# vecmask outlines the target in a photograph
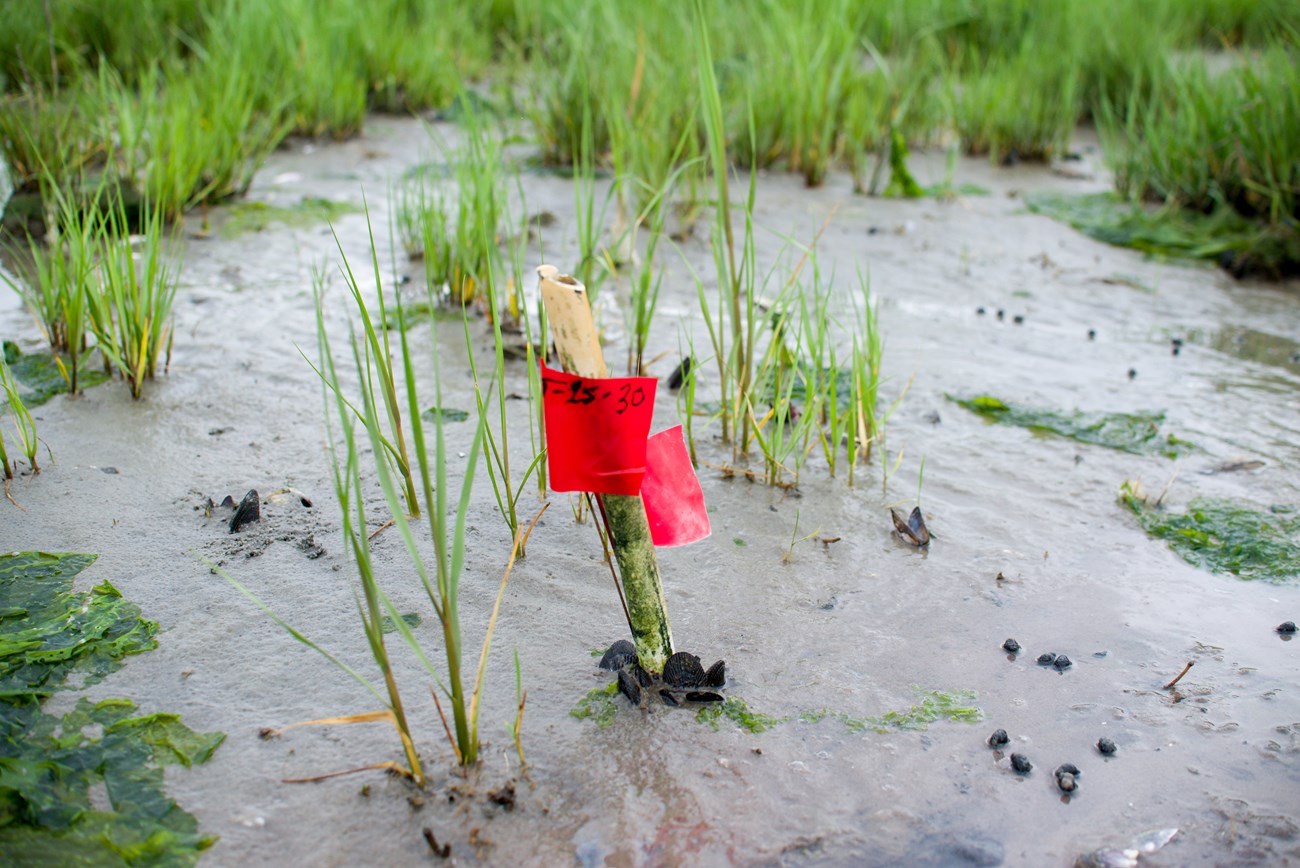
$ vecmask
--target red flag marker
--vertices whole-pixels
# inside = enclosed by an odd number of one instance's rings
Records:
[[[659,546],[683,545],[708,537],[711,531],[702,491],[683,438],[681,425],[655,434],[648,439],[646,449],[646,471],[642,481],[641,494],[645,507],[654,545]]]
[[[550,487],[556,492],[577,491],[634,496],[639,493],[646,468],[646,446],[652,415],[657,380],[651,377],[585,378],[553,370],[541,362]]]

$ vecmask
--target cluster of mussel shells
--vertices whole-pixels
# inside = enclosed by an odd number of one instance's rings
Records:
[[[666,662],[661,678],[657,679],[639,665],[634,644],[624,638],[616,642],[605,652],[599,664],[600,668],[617,672],[619,690],[634,705],[640,706],[644,697],[650,692],[654,691],[667,706],[679,706],[683,701],[700,703],[723,702],[724,696],[708,688],[721,689],[726,683],[725,664],[721,659],[705,670],[698,656],[682,651],[672,654]]]

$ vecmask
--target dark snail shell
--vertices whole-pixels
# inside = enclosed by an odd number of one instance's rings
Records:
[[[1076,775],[1068,773],[1060,773],[1056,777],[1058,788],[1063,792],[1068,794],[1076,791],[1079,786]]]
[[[1072,661],[1065,655],[1060,655],[1055,658],[1052,664],[1057,670],[1064,670],[1072,666]]]
[[[1029,759],[1022,754],[1014,753],[1010,757],[1010,762],[1012,767],[1015,772],[1022,775],[1027,774],[1032,770],[1033,766]]]
[[[1283,634],[1295,634],[1297,631],[1297,626],[1295,622],[1291,621],[1285,621],[1276,628],[1276,632]]]
[[[1053,665],[1058,656],[1053,653],[1043,653],[1037,659],[1038,665],[1045,666],[1049,666]]]
[[[681,689],[704,686],[706,675],[698,657],[687,652],[676,652],[668,658],[663,671],[663,680],[668,686]]]
[[[1009,638],[1002,644],[1002,648],[1009,653],[1015,654],[1021,651],[1021,645],[1013,638]]]
[[[620,639],[611,645],[602,657],[598,665],[601,669],[613,671],[623,668],[626,664],[637,661],[636,649],[632,642],[626,639]]]
[[[1008,744],[1010,740],[1008,734],[1005,729],[1000,728],[995,730],[988,740],[988,744],[992,747],[999,748]]]
[[[1117,752],[1117,747],[1114,741],[1104,737],[1099,739],[1096,745],[1099,752],[1105,755],[1112,755]]]
[[[1081,773],[1077,766],[1071,763],[1063,763],[1055,770],[1054,774],[1058,777],[1064,774],[1070,774],[1076,777],[1081,776]]]

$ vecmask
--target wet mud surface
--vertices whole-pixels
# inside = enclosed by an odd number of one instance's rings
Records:
[[[761,733],[699,724],[692,710],[625,703],[606,728],[568,713],[593,688],[611,683],[596,659],[626,628],[591,524],[575,525],[564,494],[542,520],[510,580],[488,669],[483,762],[466,780],[455,774],[433,703],[410,686],[408,714],[434,781],[423,794],[377,771],[302,785],[281,782],[398,758],[398,742],[384,724],[295,728],[265,740],[260,729],[374,709],[370,696],[272,623],[201,560],[218,562],[297,627],[351,663],[367,667],[331,485],[319,382],[299,351],[315,354],[311,267],[337,259],[329,229],[320,225],[187,240],[171,373],[134,404],[119,383],[48,402],[35,415],[55,460],[12,488],[22,510],[0,501],[0,548],[98,552],[82,582],[110,581],[163,627],[157,648],[88,692],[89,697],[130,696],[144,712],[175,711],[195,730],[229,733],[207,766],[168,772],[169,793],[219,841],[204,859],[213,865],[421,864],[434,857],[426,830],[461,864],[1070,865],[1081,854],[1174,827],[1179,833],[1142,865],[1284,864],[1300,857],[1300,644],[1274,628],[1300,616],[1300,585],[1241,581],[1196,570],[1144,533],[1116,498],[1124,480],[1139,480],[1177,508],[1196,496],[1231,497],[1263,508],[1300,499],[1300,286],[1239,283],[1215,269],[1149,261],[1023,211],[1024,192],[1103,190],[1107,182],[962,160],[957,179],[989,188],[989,197],[891,202],[854,196],[845,176],[809,192],[796,178],[762,177],[757,202],[761,265],[774,264],[783,233],[809,241],[834,209],[818,249],[848,296],[856,268],[869,269],[885,339],[884,403],[912,384],[888,426],[889,465],[901,464],[883,493],[878,462],[850,488],[811,459],[795,492],[700,469],[714,533],[705,542],[659,552],[676,643],[706,660],[726,659],[727,695],[787,722]],[[289,205],[308,195],[370,204],[381,243],[388,242],[386,191],[404,169],[436,153],[419,123],[377,119],[363,138],[330,147],[297,144],[276,154],[254,183],[253,199]],[[1025,405],[1107,412],[1164,411],[1167,428],[1198,447],[1179,459],[1123,453],[983,421],[944,396],[988,393]],[[476,648],[509,551],[509,535],[481,479],[469,525],[461,607],[467,648]],[[800,721],[802,711],[874,718],[917,702],[915,690],[974,691],[982,722],[936,721],[924,729],[855,730],[833,716]],[[650,337],[655,375],[676,367],[679,334],[707,343],[688,272],[674,260]],[[574,259],[572,187],[564,179],[525,174],[528,213],[554,212],[546,257],[565,268]],[[381,578],[401,610],[427,615],[414,632],[436,649],[438,637],[398,536],[375,538]],[[459,323],[438,324],[445,407],[473,409],[472,385]],[[205,507],[249,490],[302,492],[262,502],[260,521],[229,534],[230,511]],[[933,539],[920,549],[897,537],[888,509],[911,511],[923,456],[922,516]],[[522,772],[506,725],[515,714],[512,650],[518,649],[528,692]],[[0,294],[0,332],[34,351],[38,335],[11,293]],[[600,297],[613,370],[624,359],[614,283]],[[363,215],[337,220],[340,241],[355,265],[369,256]],[[346,335],[347,298],[335,280],[327,318],[336,338]],[[703,228],[680,249],[703,275],[712,272]],[[699,438],[700,459],[721,464],[731,457],[710,431]],[[661,389],[654,430],[677,423],[671,392]],[[446,424],[453,451],[468,452],[473,423]],[[943,154],[916,159],[922,182],[942,180]],[[835,543],[800,542],[785,556],[798,513],[800,536],[816,528]],[[404,684],[425,684],[421,669],[402,654]],[[430,373],[429,325],[412,332]],[[523,401],[512,421],[517,444],[528,440]],[[1042,653],[1068,656],[1070,667],[1038,666]],[[512,367],[510,391],[527,395],[522,368]],[[709,362],[699,368],[703,393],[717,384]],[[1196,664],[1172,691],[1161,689],[1192,660]],[[398,255],[397,272],[423,278]],[[1018,775],[1013,752],[1034,766]],[[474,328],[478,352],[491,337]]]

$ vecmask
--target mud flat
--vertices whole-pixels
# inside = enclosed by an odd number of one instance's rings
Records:
[[[884,492],[877,461],[850,488],[810,460],[795,492],[700,468],[714,533],[704,542],[659,553],[677,643],[709,660],[726,658],[730,696],[776,721],[756,733],[726,715],[705,726],[693,709],[632,710],[620,697],[608,726],[569,714],[590,690],[610,683],[592,655],[627,632],[591,524],[576,525],[560,494],[511,577],[489,667],[482,766],[460,778],[431,700],[414,694],[408,710],[433,782],[424,793],[376,771],[299,785],[281,782],[398,758],[398,744],[384,725],[304,727],[264,740],[260,729],[373,709],[371,697],[269,621],[200,560],[217,561],[288,619],[353,665],[371,666],[357,619],[327,459],[319,380],[298,352],[315,353],[311,268],[338,259],[329,229],[319,224],[186,240],[171,370],[136,403],[115,383],[39,406],[36,421],[55,459],[0,503],[0,549],[98,552],[81,584],[108,580],[162,626],[157,647],[83,695],[132,698],[143,712],[175,711],[195,730],[229,734],[208,764],[167,771],[168,793],[218,840],[204,858],[213,865],[418,864],[430,858],[426,827],[464,864],[1072,864],[1081,853],[1128,844],[1149,829],[1180,830],[1143,864],[1199,865],[1300,860],[1300,648],[1273,628],[1300,615],[1296,582],[1244,581],[1195,569],[1145,532],[1117,498],[1125,480],[1141,481],[1177,510],[1197,496],[1227,497],[1263,508],[1300,504],[1300,286],[1237,282],[1217,269],[1154,261],[1095,242],[1022,206],[1026,193],[1103,191],[1108,181],[962,159],[956,180],[986,188],[990,195],[901,201],[856,197],[844,175],[813,191],[791,176],[762,176],[755,211],[761,268],[773,266],[784,235],[809,241],[833,210],[818,256],[848,298],[856,268],[869,272],[885,338],[885,402],[912,383],[888,427],[889,465],[903,458]],[[388,250],[388,185],[430,150],[420,123],[379,119],[353,142],[281,149],[256,177],[250,198],[289,206],[309,196],[359,204],[366,193],[382,249]],[[1196,445],[1180,458],[1131,454],[987,422],[944,397],[980,394],[1061,410],[1164,413],[1163,429]],[[462,602],[467,646],[476,648],[510,545],[486,484],[472,505]],[[647,353],[662,378],[676,365],[680,334],[707,343],[688,270],[673,255]],[[571,181],[525,174],[528,209],[556,214],[544,254],[562,267],[576,255]],[[445,407],[474,408],[460,323],[438,323]],[[385,584],[403,611],[425,611],[399,538],[380,535],[374,544]],[[202,505],[249,489],[302,491],[262,503],[262,519],[234,535]],[[924,457],[921,504],[934,541],[922,552],[894,537],[887,508],[913,502]],[[505,726],[515,713],[512,649],[518,649],[528,694],[522,770]],[[35,351],[39,337],[12,293],[0,293],[0,333]],[[980,710],[978,723],[908,713],[933,690]],[[354,263],[369,257],[364,216],[349,213],[334,224]],[[615,282],[601,293],[612,368],[623,358]],[[1022,776],[985,741],[999,727],[1035,768]],[[681,257],[712,273],[705,231],[680,242]],[[721,464],[731,457],[709,429],[699,436],[700,459]],[[349,311],[336,281],[327,315],[341,340]],[[943,179],[944,156],[916,157],[921,183]],[[678,422],[671,392],[660,390],[655,429]],[[1078,789],[1066,796],[1052,771],[1067,762],[1079,767]],[[472,426],[447,424],[454,451],[468,452]],[[797,513],[799,529],[839,541],[789,544]],[[1044,651],[1070,656],[1065,671],[1035,664]],[[1234,472],[1198,473],[1240,458],[1263,464]],[[511,391],[527,396],[523,367],[514,365]],[[78,693],[50,699],[51,713],[71,708]],[[400,660],[407,684],[422,677],[414,660]],[[510,424],[527,441],[525,402]],[[1172,692],[1161,688],[1191,661],[1196,664]],[[415,633],[439,642],[429,613]],[[423,280],[398,252],[395,271]],[[427,357],[429,324],[412,333]],[[1014,657],[1000,647],[1010,636],[1024,648]],[[1106,757],[1094,745],[1104,736],[1118,747]],[[472,326],[478,351],[492,338]]]

